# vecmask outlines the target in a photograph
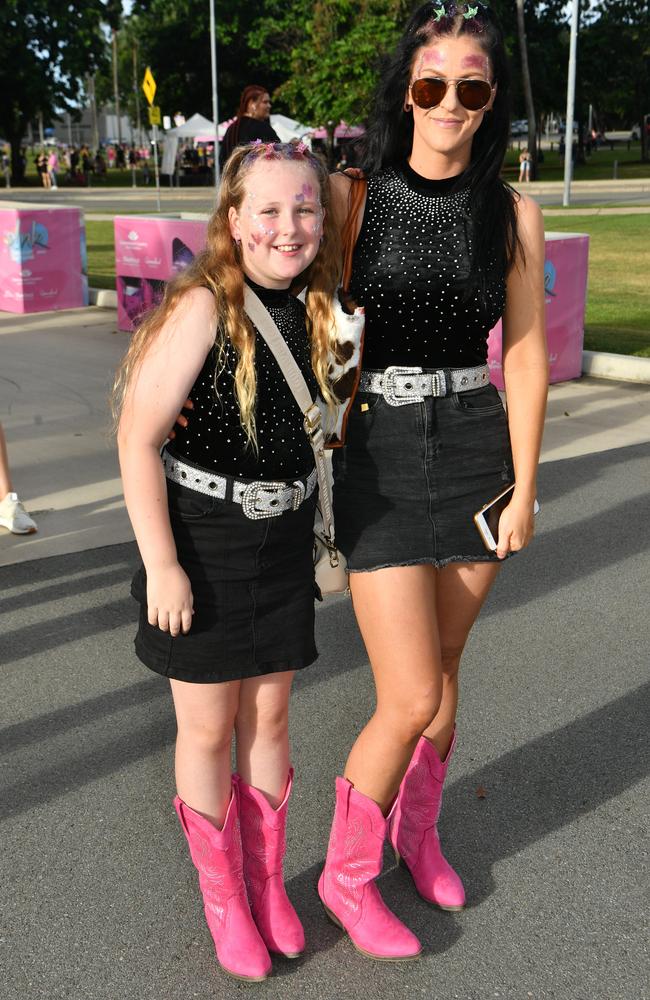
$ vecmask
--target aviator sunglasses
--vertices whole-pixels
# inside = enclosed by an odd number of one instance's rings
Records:
[[[483,110],[489,102],[494,88],[489,82],[482,80],[462,79],[421,78],[409,85],[413,101],[419,108],[428,110],[437,106],[444,100],[449,84],[454,84],[459,102],[466,110],[473,111]]]

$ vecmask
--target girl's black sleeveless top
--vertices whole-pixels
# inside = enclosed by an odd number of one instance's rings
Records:
[[[256,418],[258,454],[248,445],[240,420],[240,413],[234,386],[234,378],[238,357],[233,345],[227,340],[224,354],[217,370],[218,353],[215,347],[210,351],[190,393],[195,408],[188,416],[188,428],[175,427],[176,437],[167,447],[170,452],[199,466],[239,478],[259,480],[290,480],[310,472],[314,466],[313,451],[303,427],[303,416],[276,361],[261,335],[256,332],[255,359],[257,382]],[[317,391],[317,383],[311,367],[311,357],[304,305],[287,291],[266,289],[248,281],[271,314],[298,364],[314,398]]]
[[[354,252],[350,291],[356,303],[365,307],[366,321],[363,362],[364,370],[382,370],[392,365],[413,366],[436,369],[474,366],[486,363],[488,333],[501,316],[505,305],[505,271],[496,251],[486,270],[484,295],[476,288],[467,293],[474,226],[469,210],[469,188],[463,189],[458,177],[438,181],[425,179],[405,164],[400,168],[387,168],[369,178],[364,218]]]

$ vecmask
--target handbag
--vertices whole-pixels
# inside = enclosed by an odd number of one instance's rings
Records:
[[[359,214],[367,192],[367,180],[358,177],[358,172],[351,179],[346,220],[341,233],[343,260],[341,282],[332,304],[335,347],[330,351],[329,364],[329,374],[332,392],[336,402],[334,413],[320,400],[327,449],[343,447],[347,422],[360,380],[365,320],[364,308],[355,306],[349,293],[353,257],[357,236],[357,225]],[[353,310],[347,312],[344,305]]]
[[[244,309],[273,354],[304,416],[303,425],[314,453],[319,487],[319,502],[314,525],[314,562],[316,583],[322,596],[329,594],[344,593],[348,591],[348,582],[345,557],[336,549],[332,502],[332,483],[331,460],[327,459],[321,413],[318,403],[313,400],[301,371],[272,317],[259,298],[249,286],[244,287]]]

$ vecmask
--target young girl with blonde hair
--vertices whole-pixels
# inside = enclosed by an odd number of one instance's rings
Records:
[[[139,327],[118,373],[115,386],[119,450],[125,497],[143,562],[131,590],[142,606],[135,653],[149,668],[170,678],[177,721],[175,806],[196,867],[219,962],[228,973],[247,980],[264,980],[271,970],[270,951],[294,958],[304,949],[304,932],[284,889],[282,871],[287,804],[292,784],[288,736],[288,705],[293,673],[315,661],[314,626],[313,520],[317,494],[313,452],[303,427],[303,416],[271,352],[244,313],[245,283],[257,293],[277,324],[311,388],[328,400],[327,366],[332,324],[330,304],[339,271],[340,246],[328,220],[328,176],[321,162],[302,145],[259,144],[234,150],[224,172],[217,208],[208,226],[206,250],[168,286],[164,301]],[[177,411],[191,392],[195,418],[159,453]],[[310,284],[305,307],[287,290],[297,276]],[[231,775],[231,739],[236,733],[237,774]]]

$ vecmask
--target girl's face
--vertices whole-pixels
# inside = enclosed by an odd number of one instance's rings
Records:
[[[453,160],[455,166],[465,167],[470,163],[472,138],[482,123],[485,114],[492,106],[495,94],[494,89],[486,107],[478,111],[467,110],[459,100],[455,84],[450,83],[439,105],[429,109],[422,109],[413,102],[410,87],[406,96],[406,104],[411,104],[414,124],[413,148],[411,164],[416,169],[415,159],[419,165],[428,162],[443,168],[445,161]],[[421,47],[416,53],[411,68],[410,84],[421,78],[434,78],[457,81],[462,79],[487,81],[492,85],[492,72],[489,59],[477,40],[471,35],[445,36]]]
[[[239,209],[229,208],[230,235],[241,245],[243,269],[252,280],[267,288],[284,288],[314,260],[318,251],[322,233],[324,214],[321,203],[318,176],[307,162],[276,160],[266,160],[262,157],[249,169],[244,182],[244,197]]]

